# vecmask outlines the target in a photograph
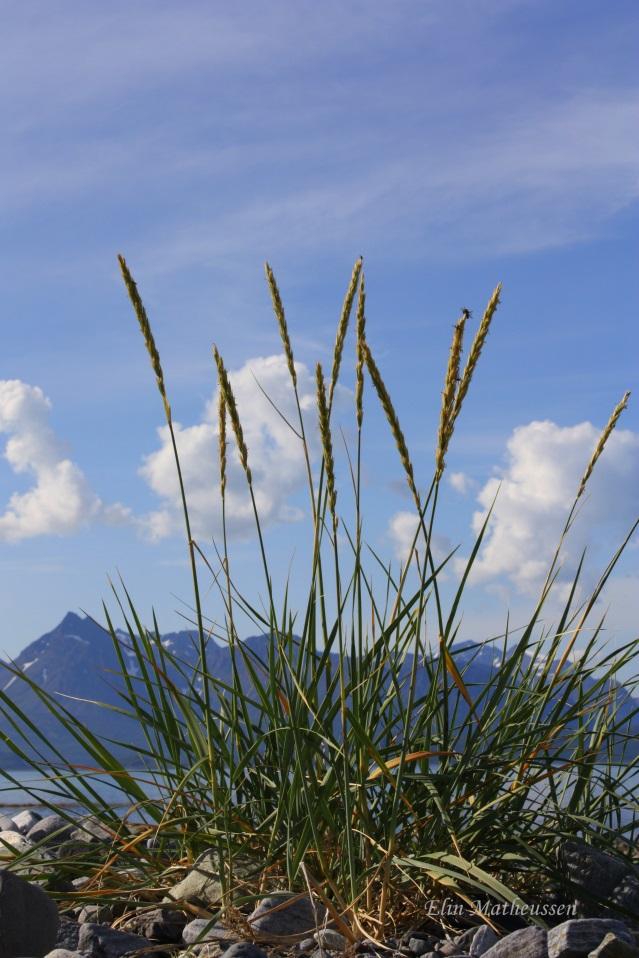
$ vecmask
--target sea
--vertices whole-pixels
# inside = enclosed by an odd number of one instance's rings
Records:
[[[63,790],[59,782],[39,774],[33,770],[23,768],[18,770],[8,770],[0,769],[0,812],[10,817],[27,808],[46,814],[49,802],[66,809],[82,812],[85,808],[82,802],[70,799],[67,790]],[[126,812],[131,806],[131,801],[111,779],[96,774],[78,773],[72,777],[77,784],[88,783],[111,808]],[[158,797],[160,789],[145,770],[136,769],[127,771],[131,776],[139,781],[146,794],[151,798]],[[65,772],[65,780],[69,780],[72,776]]]

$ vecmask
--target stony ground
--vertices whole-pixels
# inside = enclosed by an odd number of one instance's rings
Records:
[[[215,958],[430,958],[483,958],[639,958],[639,884],[626,862],[575,842],[567,843],[562,853],[566,873],[583,892],[583,900],[574,901],[575,918],[553,918],[548,929],[532,925],[509,931],[498,924],[495,930],[468,913],[465,927],[446,935],[427,915],[400,937],[377,942],[358,939],[345,927],[337,932],[321,902],[289,891],[273,891],[231,927],[205,917],[193,918],[193,911],[216,912],[221,889],[212,852],[204,852],[158,902],[121,912],[109,905],[73,903],[73,894],[80,895],[85,877],[69,882],[69,898],[61,909],[39,885],[10,869],[0,869],[0,958],[123,958],[134,955]],[[39,843],[53,863],[72,843],[90,845],[108,838],[98,824],[86,819],[73,826],[57,816],[43,817],[28,809],[11,818],[0,815],[0,850],[6,866],[13,849],[22,852]],[[605,898],[609,905],[595,909],[586,903],[593,893]]]

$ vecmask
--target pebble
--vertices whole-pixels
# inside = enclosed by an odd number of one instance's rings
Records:
[[[340,933],[332,929],[327,929],[321,930],[314,935],[314,941],[322,948],[335,952],[342,952],[346,950],[349,944],[348,939]]]
[[[326,908],[319,902],[314,902],[306,895],[298,895],[291,892],[280,892],[262,899],[247,920],[254,934],[261,939],[275,941],[282,940],[291,942],[308,937],[321,925],[323,925],[326,917]]]
[[[147,939],[140,936],[116,930],[106,925],[88,923],[81,925],[78,943],[78,951],[90,958],[123,958],[142,949],[147,949],[146,956],[150,958],[154,954],[152,949],[153,943]],[[154,955],[160,955],[159,951]]]

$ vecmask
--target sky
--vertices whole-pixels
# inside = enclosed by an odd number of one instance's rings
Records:
[[[639,513],[639,444],[637,239],[639,232],[639,10],[633,0],[453,0],[216,2],[5,0],[0,35],[2,349],[0,353],[0,653],[13,655],[72,610],[100,616],[103,597],[115,608],[109,582],[121,576],[147,623],[155,609],[164,632],[184,625],[192,601],[173,463],[153,374],[118,271],[116,254],[125,254],[151,318],[171,400],[196,538],[208,554],[220,530],[214,342],[224,356],[244,424],[274,578],[281,585],[291,572],[293,601],[303,601],[310,511],[299,444],[259,391],[256,380],[283,411],[292,412],[291,389],[262,268],[267,259],[273,265],[284,298],[316,470],[319,462],[313,410],[315,363],[329,367],[341,303],[356,256],[365,257],[368,341],[393,397],[422,489],[431,481],[444,370],[453,326],[463,306],[472,310],[471,335],[497,282],[503,282],[503,297],[448,455],[437,526],[438,548],[458,548],[448,583],[454,585],[486,509],[498,493],[491,522],[468,593],[461,635],[478,640],[527,620],[584,467],[613,408],[627,388],[636,392],[599,462],[564,554],[564,585],[586,546],[585,586],[593,583]],[[367,383],[363,467],[365,536],[373,549],[399,563],[415,523],[386,423]],[[264,594],[258,552],[240,467],[232,449],[229,482],[229,534],[235,574],[248,594]],[[616,645],[636,635],[639,618],[639,543],[634,536],[599,606],[608,612],[606,640]],[[344,443],[354,449],[352,329],[334,414],[340,508],[352,517]],[[219,597],[206,583],[205,610],[219,617]]]

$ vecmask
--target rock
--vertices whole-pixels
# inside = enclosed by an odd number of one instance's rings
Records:
[[[548,958],[547,943],[547,931],[534,926],[530,926],[510,933],[501,939],[484,953],[484,958]]]
[[[615,890],[623,881],[630,872],[628,864],[621,859],[581,842],[569,841],[563,844],[559,852],[560,862],[576,896],[576,901],[580,914],[586,917],[595,917],[605,913],[607,904],[612,897]],[[594,899],[602,900],[600,905]]]
[[[498,937],[492,929],[488,925],[484,925],[477,929],[475,934],[470,944],[469,951],[471,958],[480,958],[494,945],[499,941]]]
[[[637,958],[639,955],[639,949],[635,946],[630,944],[619,938],[614,933],[608,932],[603,940],[594,950],[590,952],[588,958]]]
[[[201,854],[186,876],[168,891],[166,900],[185,901],[206,908],[220,903],[223,891],[217,868],[217,854],[209,850]]]
[[[188,920],[184,912],[175,909],[157,908],[151,911],[140,913],[129,920],[126,925],[126,930],[140,935],[146,938],[165,943],[178,943],[182,941],[182,932]]]
[[[40,958],[55,948],[59,919],[56,905],[39,886],[28,882],[11,872],[0,871],[0,958],[15,958],[15,956],[28,955]]]
[[[92,816],[88,816],[81,821],[78,825],[72,828],[69,836],[71,840],[87,844],[112,841],[112,833],[102,825],[96,817]]]
[[[83,906],[79,911],[77,919],[79,924],[90,923],[108,923],[112,921],[114,917],[114,909],[112,905],[104,903],[90,903]]]
[[[0,857],[5,857],[10,856],[11,852],[6,846],[8,845],[19,853],[27,852],[34,845],[18,831],[2,831],[0,834]]]
[[[408,944],[409,951],[414,955],[419,956],[423,956],[433,950],[433,948],[437,940],[431,936],[427,938],[410,937]]]
[[[13,820],[13,819],[6,815],[0,813],[0,831],[17,831],[17,829]]]
[[[29,809],[27,809],[19,813],[13,817],[13,821],[16,828],[21,834],[26,835],[28,832],[42,817],[39,813]]]
[[[296,947],[296,951],[301,953],[310,952],[315,949],[317,944],[314,937],[309,937],[297,943]]]
[[[327,928],[315,933],[314,939],[321,948],[329,950],[332,952],[342,952],[346,950],[349,944],[348,939],[340,933],[330,928]]]
[[[265,952],[258,946],[250,942],[241,941],[234,944],[224,952],[225,958],[268,958]]]
[[[76,951],[78,948],[79,936],[81,927],[77,922],[61,916],[55,942],[57,948],[63,950]]]
[[[444,941],[436,947],[438,954],[447,957],[449,956],[457,956],[463,954],[466,946],[464,944],[460,944],[455,941]]]
[[[46,958],[82,958],[79,952],[75,951],[70,951],[66,949],[62,948],[57,948],[50,952],[49,952]]]
[[[612,932],[619,938],[630,944],[635,943],[632,934],[622,922],[613,919],[591,918],[584,919],[572,919],[554,927],[548,933],[548,958],[584,958],[601,943],[608,932]]]
[[[32,826],[26,834],[26,838],[35,844],[45,840],[50,839],[52,844],[59,844],[68,840],[74,827],[67,821],[60,816],[56,815],[50,815],[41,819]]]
[[[196,942],[213,941],[221,942],[225,941],[230,942],[234,942],[237,940],[230,930],[223,926],[212,921],[212,919],[194,919],[184,926],[182,933],[182,939],[185,944],[190,945]]]
[[[629,924],[637,926],[637,920],[627,919],[624,914],[625,911],[639,917],[639,881],[633,874],[628,874],[615,887],[610,897],[610,906],[608,910],[611,914],[618,915],[620,919]]]
[[[84,887],[90,880],[90,876],[81,876],[76,878],[71,881],[71,885],[73,890],[78,891]]]
[[[454,943],[459,946],[464,950],[469,949],[478,931],[480,926],[475,925],[475,926],[468,928],[453,939]]]
[[[205,942],[191,946],[190,951],[201,958],[219,958],[223,953],[219,943],[215,942]]]
[[[307,937],[323,926],[326,915],[326,910],[322,903],[312,901],[307,895],[298,895],[291,892],[277,892],[261,900],[256,908],[246,920],[257,939],[269,941],[294,941]]]
[[[106,925],[87,923],[80,926],[78,950],[89,958],[122,958],[127,955],[131,955],[143,949],[151,949],[145,953],[147,958],[160,953],[152,953],[152,942],[140,936],[115,930]]]

